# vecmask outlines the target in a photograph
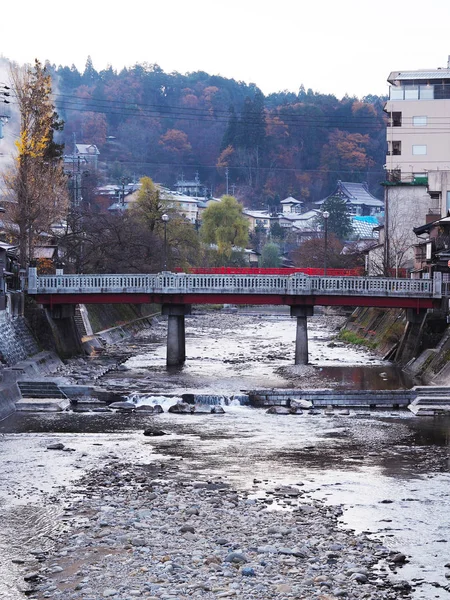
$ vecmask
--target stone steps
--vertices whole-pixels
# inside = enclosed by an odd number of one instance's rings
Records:
[[[67,396],[60,389],[56,383],[49,381],[19,381],[17,382],[22,398],[49,399],[67,399]]]

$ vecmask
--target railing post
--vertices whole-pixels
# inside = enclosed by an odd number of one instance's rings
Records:
[[[442,273],[440,272],[434,272],[433,281],[433,297],[440,298],[442,297]]]
[[[35,267],[29,267],[28,272],[28,281],[27,290],[29,294],[36,294],[37,292],[37,268]]]

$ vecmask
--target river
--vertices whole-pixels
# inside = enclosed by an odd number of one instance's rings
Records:
[[[392,575],[414,583],[413,599],[420,600],[448,597],[445,565],[450,561],[449,534],[450,505],[448,448],[450,436],[450,421],[446,418],[419,418],[406,411],[357,411],[283,416],[269,415],[262,409],[252,409],[231,401],[224,416],[161,414],[156,422],[172,435],[152,440],[152,447],[163,456],[178,460],[180,467],[194,478],[220,477],[225,474],[238,487],[252,491],[256,479],[265,485],[302,483],[314,496],[343,507],[342,527],[368,532],[391,548],[407,554],[409,562]],[[240,315],[208,312],[187,318],[187,362],[182,368],[166,370],[163,321],[151,331],[123,344],[131,356],[119,371],[109,372],[96,383],[129,396],[141,403],[160,403],[167,407],[184,393],[220,395],[228,399],[249,389],[278,387],[309,388],[398,389],[411,386],[412,382],[392,366],[360,348],[347,347],[335,341],[336,321],[323,315],[309,319],[310,363],[307,367],[294,367],[295,321],[285,315],[275,314]],[[6,533],[0,540],[0,546],[13,559],[19,553],[7,545],[17,528],[23,529],[32,518],[25,507],[35,500],[32,480],[28,486],[14,469],[14,444],[27,442],[34,451],[50,440],[63,437],[65,443],[86,451],[85,465],[92,464],[105,449],[117,446],[117,451],[139,458],[142,446],[143,415],[139,414],[60,413],[33,415],[17,414],[0,423],[5,475],[16,481],[16,495],[4,481],[0,485],[0,510],[7,524]],[[38,483],[48,495],[61,482],[64,460],[58,457],[49,473],[36,451],[29,473],[39,465],[45,473]],[[50,505],[37,529],[46,531],[54,516]]]

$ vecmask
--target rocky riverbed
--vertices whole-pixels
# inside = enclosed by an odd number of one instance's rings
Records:
[[[67,527],[50,552],[33,551],[37,564],[27,566],[24,578],[28,583],[28,596],[35,598],[62,598],[66,600],[96,600],[100,598],[166,600],[233,598],[262,600],[268,598],[326,599],[339,598],[392,599],[408,596],[410,585],[403,581],[390,582],[390,572],[406,561],[405,556],[361,535],[355,535],[338,527],[337,518],[342,512],[338,507],[329,508],[302,491],[302,483],[263,491],[255,480],[252,493],[242,493],[232,488],[225,478],[194,481],[181,477],[173,461],[161,462],[157,458],[152,462],[140,465],[123,463],[111,457],[100,470],[95,469],[79,480],[72,491],[77,499],[66,505],[61,517]]]

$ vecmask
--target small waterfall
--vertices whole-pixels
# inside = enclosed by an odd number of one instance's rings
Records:
[[[180,396],[165,396],[147,395],[140,393],[132,393],[126,398],[127,402],[135,404],[136,406],[145,405],[160,405],[165,411],[171,406],[181,401],[192,405],[199,404],[214,406],[248,406],[250,403],[248,394],[236,394],[228,396],[217,394],[195,394],[187,393]]]

